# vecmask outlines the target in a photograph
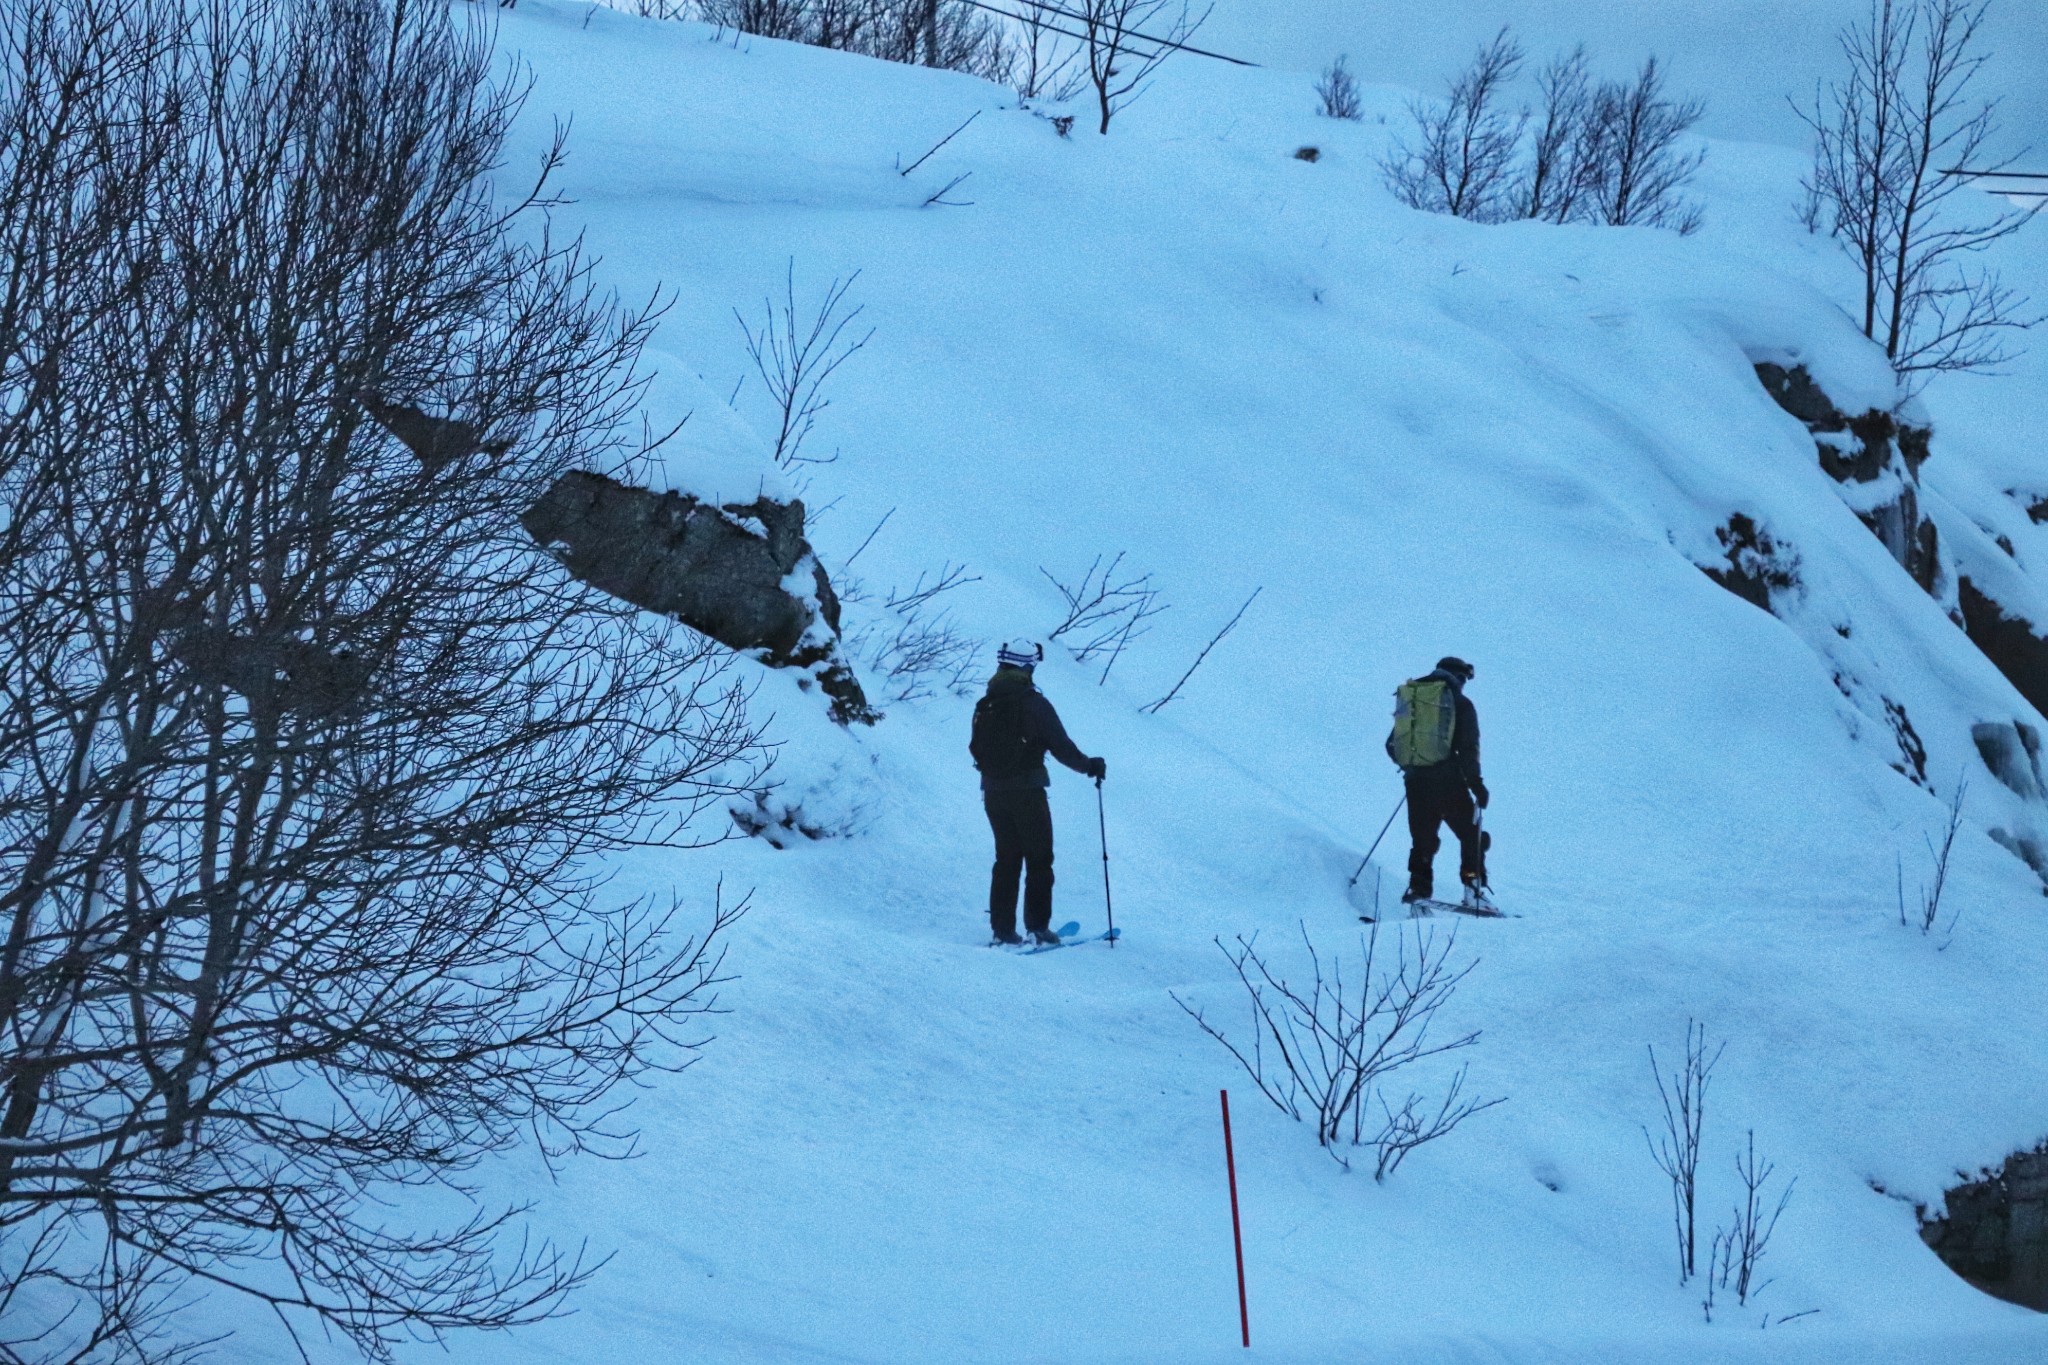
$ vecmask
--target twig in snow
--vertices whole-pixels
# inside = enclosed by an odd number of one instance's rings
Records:
[[[934,145],[909,166],[901,169],[898,175],[906,177],[942,148],[980,116],[980,110],[976,110],[968,119]]]
[[[1189,668],[1166,695],[1143,709],[1146,713],[1155,714],[1176,697],[1181,688],[1192,676],[1216,645],[1232,631],[1252,603],[1264,591],[1261,585],[1247,599],[1234,615],[1200,652]]]
[[[961,201],[949,200],[943,197],[973,175],[970,171],[957,176],[923,202],[921,207],[940,206],[954,206],[958,207],[971,206],[974,201]]]
[[[1158,593],[1148,573],[1139,573],[1119,582],[1115,576],[1125,554],[1119,551],[1106,565],[1098,554],[1077,584],[1066,584],[1041,565],[1040,572],[1057,588],[1067,607],[1065,619],[1049,633],[1048,640],[1065,640],[1077,663],[1105,654],[1109,657],[1098,684],[1103,683],[1128,643],[1150,629],[1146,621],[1168,608],[1157,602]]]
[[[893,506],[883,516],[860,545],[842,564],[842,571],[849,568],[873,541],[897,509]]]

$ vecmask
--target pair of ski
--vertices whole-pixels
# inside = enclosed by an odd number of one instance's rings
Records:
[[[990,946],[1008,946],[1013,955],[1035,955],[1090,942],[1113,942],[1120,938],[1121,930],[1113,928],[1102,933],[1082,936],[1080,922],[1070,921],[1054,930],[1061,942],[1049,944],[1036,944],[1027,940],[1023,945],[1005,945],[994,943]]]
[[[1489,901],[1474,898],[1458,902],[1424,899],[1404,903],[1405,917],[1410,918],[1430,917],[1439,912],[1453,913],[1482,918],[1514,918]],[[1360,913],[1359,920],[1368,923],[1375,923],[1375,916]]]

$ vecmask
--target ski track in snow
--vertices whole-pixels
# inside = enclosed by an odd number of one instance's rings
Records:
[[[974,80],[529,0],[501,28],[537,76],[508,184],[560,116],[575,116],[561,221],[583,228],[623,296],[678,291],[656,338],[661,413],[694,412],[661,477],[701,491],[800,487],[812,507],[838,500],[813,536],[831,568],[894,506],[857,572],[882,586],[955,559],[982,580],[949,597],[955,621],[990,643],[1058,620],[1040,564],[1064,573],[1122,549],[1173,606],[1103,685],[1054,649],[1040,679],[1084,751],[1103,755],[1120,943],[1027,958],[985,949],[988,836],[965,751],[968,700],[897,704],[874,731],[839,732],[782,676],[762,677],[787,797],[854,832],[778,852],[757,841],[621,863],[620,894],[755,887],[755,908],[732,937],[727,1015],[702,1062],[638,1099],[645,1155],[627,1164],[574,1163],[555,1186],[526,1158],[492,1169],[493,1190],[536,1199],[535,1227],[616,1256],[560,1323],[449,1344],[457,1362],[1205,1361],[1240,1358],[1216,1090],[1232,1090],[1256,1358],[1308,1362],[2015,1362],[2048,1359],[2048,1321],[1971,1290],[1918,1242],[1910,1200],[2048,1133],[2040,990],[2048,964],[2048,907],[2032,874],[1981,834],[2007,798],[1975,760],[1969,722],[2026,715],[2024,704],[1864,530],[1750,370],[1756,355],[1795,348],[1843,403],[1872,384],[1873,362],[1837,308],[1847,269],[1792,222],[1796,152],[1717,142],[1702,181],[1710,228],[1693,241],[1640,231],[1468,226],[1395,206],[1375,167],[1404,95],[1374,88],[1361,125],[1315,119],[1308,75],[1178,66],[1103,139],[1053,128]],[[1394,685],[1451,651],[1477,662],[1499,899],[1523,919],[1386,925],[1381,936],[1451,933],[1476,967],[1440,1026],[1485,1030],[1467,1059],[1472,1093],[1509,1098],[1377,1185],[1271,1108],[1168,998],[1174,991],[1242,1030],[1244,1001],[1212,939],[1244,933],[1291,963],[1302,924],[1325,951],[1358,945],[1344,882],[1400,792],[1379,748]],[[1666,1192],[1640,1131],[1658,1112],[1644,1044],[1676,1054],[1690,1015],[1729,1045],[1710,1095],[1701,1238],[1727,1219],[1743,1130],[1799,1185],[1768,1254],[1769,1290],[1710,1325],[1676,1279]],[[800,303],[851,270],[875,341],[836,376],[815,446],[845,453],[801,482],[773,472],[723,400],[746,365],[732,308],[752,314],[794,260]],[[1870,687],[1909,706],[1942,797],[1971,769],[1974,805],[1949,894],[1961,917],[1947,950],[1895,922],[1894,855],[1913,873],[1943,803],[1890,770],[1891,738],[1829,680],[1839,620]],[[1930,487],[1977,511],[2031,469],[2048,367],[2032,359],[2015,378],[1936,385]],[[1782,622],[1729,595],[1698,571],[1730,512],[1752,512],[1801,554],[1807,594]],[[1102,929],[1093,793],[1055,768],[1060,919]],[[1165,712],[1141,715],[1254,587],[1261,599]],[[1377,855],[1388,902],[1398,896],[1406,843],[1398,825]],[[908,179],[894,173],[977,108],[983,117]],[[2048,556],[2048,532],[2006,509],[2023,558]],[[2006,254],[2041,287],[2042,224]],[[917,207],[961,171],[970,209]],[[236,1358],[286,1358],[254,1325]]]

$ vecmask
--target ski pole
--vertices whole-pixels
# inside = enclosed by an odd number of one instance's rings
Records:
[[[1102,791],[1103,783],[1101,778],[1097,778],[1095,783],[1098,795],[1098,825],[1101,844],[1105,891],[1105,909],[1107,921],[1109,945],[1113,948],[1116,941],[1110,883],[1109,860],[1106,843],[1106,821]]]
[[[1242,1340],[1244,1348],[1250,1349],[1248,1313],[1237,1184],[1235,1174],[1227,1089],[1220,1091],[1223,1133],[1225,1144],[1235,1251]]]
[[[1405,804],[1406,791],[1373,843],[1367,854],[1347,885],[1355,886],[1380,843]]]

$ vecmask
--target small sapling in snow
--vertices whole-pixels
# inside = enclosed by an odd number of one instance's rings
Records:
[[[1897,861],[1897,897],[1900,925],[1916,925],[1924,935],[1929,935],[1940,917],[1954,846],[1962,825],[1962,816],[1968,784],[1965,778],[1960,780],[1948,805],[1942,841],[1937,846],[1931,838],[1925,840],[1933,865],[1932,884],[1923,884],[1914,903],[1909,907],[1903,888],[1903,858]],[[1950,917],[1949,929],[1952,934],[1960,909]]]
[[[1743,1192],[1733,1211],[1733,1226],[1715,1229],[1702,1311],[1711,1322],[1718,1289],[1735,1293],[1738,1306],[1747,1306],[1770,1282],[1759,1277],[1760,1266],[1776,1224],[1789,1203],[1797,1178],[1788,1179],[1772,1204],[1766,1189],[1777,1171],[1776,1164],[1756,1153],[1754,1129],[1747,1133],[1745,1149],[1736,1155],[1735,1167]]]
[[[1667,1077],[1657,1060],[1653,1044],[1648,1048],[1649,1058],[1662,1107],[1664,1131],[1654,1137],[1645,1126],[1644,1135],[1654,1160],[1669,1181],[1681,1284],[1688,1282],[1696,1272],[1696,1229],[1697,1175],[1704,1116],[1704,1102],[1713,1069],[1726,1046],[1725,1041],[1709,1050],[1704,1023],[1688,1020],[1683,1062]]]
[[[835,371],[873,338],[873,329],[852,337],[847,333],[864,311],[864,306],[848,304],[848,293],[860,273],[830,282],[817,309],[801,315],[794,297],[794,260],[787,266],[784,301],[764,300],[764,315],[757,328],[735,309],[734,315],[742,329],[745,347],[774,407],[778,429],[771,453],[785,470],[799,464],[830,463],[839,455],[813,456],[803,450],[819,416],[830,404],[822,388]]]
[[[1319,111],[1323,116],[1355,122],[1362,118],[1362,108],[1356,79],[1348,69],[1346,56],[1340,54],[1322,74],[1315,87],[1320,103]]]
[[[1476,1100],[1465,1095],[1466,1070],[1461,1067],[1436,1096],[1410,1090],[1396,1102],[1389,1085],[1395,1073],[1419,1061],[1474,1046],[1481,1035],[1476,1030],[1439,1042],[1429,1037],[1436,1015],[1477,963],[1452,966],[1456,935],[1419,934],[1413,942],[1397,932],[1393,963],[1384,960],[1377,924],[1360,940],[1364,959],[1348,988],[1341,959],[1324,957],[1301,928],[1308,961],[1308,984],[1294,987],[1256,951],[1253,939],[1237,938],[1232,948],[1217,940],[1250,999],[1252,1038],[1243,1048],[1177,994],[1171,998],[1232,1055],[1270,1103],[1298,1122],[1314,1118],[1319,1143],[1346,1171],[1350,1169],[1349,1147],[1368,1146],[1375,1152],[1375,1180],[1384,1181],[1414,1149],[1448,1135],[1469,1117],[1503,1102],[1503,1098]]]

